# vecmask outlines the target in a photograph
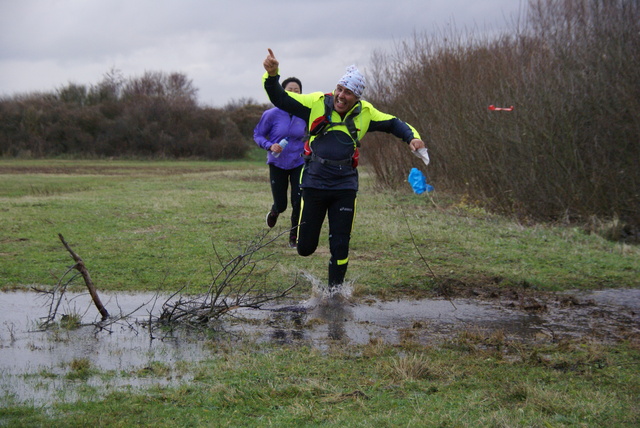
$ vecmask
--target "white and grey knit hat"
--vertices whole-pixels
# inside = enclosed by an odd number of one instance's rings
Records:
[[[365,78],[360,72],[355,65],[350,65],[352,66],[347,67],[346,72],[338,82],[338,84],[350,90],[360,99],[365,89],[366,83]]]

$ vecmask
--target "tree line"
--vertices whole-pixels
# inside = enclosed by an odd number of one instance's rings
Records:
[[[241,159],[252,146],[252,131],[266,105],[258,105],[250,99],[230,104],[224,110],[197,105],[197,90],[190,79],[181,73],[147,72],[139,77],[124,78],[117,70],[110,70],[97,85],[85,85],[70,83],[54,91],[14,95],[0,99],[0,155],[7,157],[32,157],[36,158],[61,156],[82,157],[183,158],[218,159]]]

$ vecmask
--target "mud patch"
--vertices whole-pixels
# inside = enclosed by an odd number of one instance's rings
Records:
[[[214,358],[220,346],[238,341],[247,341],[288,346],[309,346],[324,350],[333,345],[354,346],[375,343],[399,344],[408,342],[426,345],[448,342],[467,331],[489,336],[498,332],[510,341],[536,343],[572,339],[585,339],[609,343],[624,340],[637,340],[640,336],[640,290],[610,290],[540,295],[515,295],[507,293],[488,298],[459,297],[452,299],[397,299],[385,301],[371,297],[353,299],[347,289],[332,295],[317,287],[311,299],[301,302],[287,302],[256,310],[246,309],[238,310],[214,326],[206,334],[181,331],[160,336],[156,332],[150,333],[144,324],[152,313],[159,312],[164,299],[150,294],[101,294],[102,299],[111,314],[131,314],[127,321],[115,323],[105,331],[88,324],[75,330],[36,331],[39,318],[47,315],[46,301],[33,292],[0,292],[0,395],[2,401],[13,400],[38,404],[75,400],[77,384],[68,380],[74,361],[84,361],[102,372],[113,372],[108,381],[98,375],[81,382],[84,388],[95,388],[96,393],[121,388],[140,388],[152,385],[171,385],[189,381],[189,375],[176,372],[175,363],[182,361],[194,362]],[[99,317],[87,294],[68,295],[61,309],[62,313],[80,315],[84,323],[98,322]],[[168,372],[160,376],[146,376],[159,365],[166,365]]]

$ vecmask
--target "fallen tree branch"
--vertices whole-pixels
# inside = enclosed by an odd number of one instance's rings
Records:
[[[201,328],[225,315],[229,315],[241,308],[259,309],[266,303],[286,297],[298,284],[297,276],[293,284],[273,290],[266,287],[266,277],[277,266],[277,262],[266,268],[259,266],[273,254],[262,255],[258,258],[258,253],[288,231],[288,229],[274,237],[267,238],[269,231],[267,230],[252,240],[240,254],[225,262],[214,246],[214,252],[221,269],[216,273],[210,265],[212,280],[205,293],[197,296],[188,296],[184,294],[186,285],[168,297],[162,306],[160,316],[155,316],[149,310],[148,325],[151,339],[155,338],[153,332],[156,327],[167,327],[184,326]],[[73,277],[64,284],[63,279],[73,270],[77,270],[83,278],[94,303],[102,317],[101,322],[93,324],[100,330],[109,330],[110,325],[128,320],[131,315],[144,306],[142,305],[129,314],[111,317],[102,303],[82,258],[73,251],[62,235],[58,234],[59,238],[75,262],[59,280],[53,291],[45,292],[51,295],[52,301],[46,321],[42,324],[45,328],[54,321],[67,286],[73,279]],[[158,296],[157,295],[153,304],[154,308]]]
[[[102,303],[99,297],[96,289],[92,281],[89,273],[81,257],[73,251],[65,240],[61,233],[58,234],[60,240],[76,263],[73,267],[79,271],[82,276],[94,303],[100,314],[103,320],[107,319],[110,315]]]
[[[265,303],[286,297],[295,287],[298,283],[297,279],[290,286],[270,292],[259,284],[275,268],[276,264],[266,269],[259,269],[259,265],[273,254],[256,257],[259,251],[263,249],[287,231],[267,240],[268,230],[257,237],[238,255],[225,262],[214,246],[214,252],[221,267],[216,274],[211,267],[212,281],[206,293],[200,295],[189,297],[182,296],[176,293],[164,303],[161,314],[158,319],[158,323],[166,325],[183,324],[189,326],[204,325],[236,310],[242,308],[258,309]]]
[[[65,292],[68,285],[70,283],[74,280],[75,276],[72,276],[65,284],[63,281],[67,275],[75,268],[72,266],[66,271],[58,281],[55,287],[51,290],[45,290],[35,287],[31,287],[37,292],[45,295],[52,300],[51,301],[48,314],[46,317],[42,317],[39,326],[40,328],[45,330],[54,323]],[[59,297],[55,297],[57,293],[59,293]]]

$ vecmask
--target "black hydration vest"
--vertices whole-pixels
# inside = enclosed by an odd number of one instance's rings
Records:
[[[351,137],[355,143],[356,147],[360,147],[360,142],[358,136],[358,130],[355,125],[354,119],[361,111],[362,108],[360,100],[350,114],[345,118],[344,122],[331,122],[330,118],[333,110],[333,106],[334,98],[333,94],[329,93],[324,95],[325,114],[315,119],[309,129],[309,136],[316,136],[322,133],[329,131],[331,127],[345,124]]]

